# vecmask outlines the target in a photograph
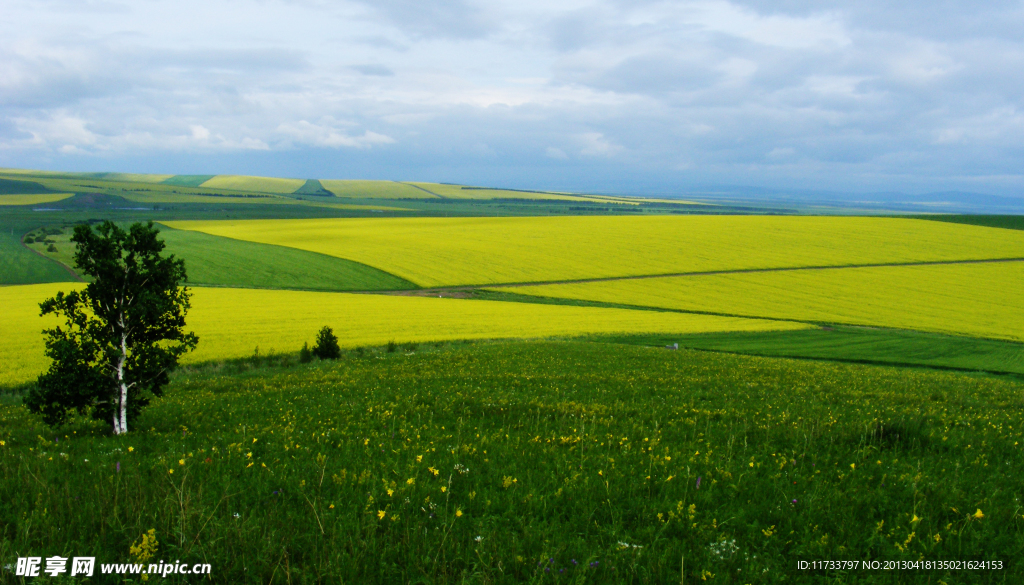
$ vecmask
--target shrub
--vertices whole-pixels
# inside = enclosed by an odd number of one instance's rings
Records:
[[[47,246],[46,250],[49,252],[53,253],[57,253],[58,251],[57,247],[52,243]]]
[[[28,235],[24,237],[24,243],[29,244],[34,243],[35,241],[34,237],[30,235]]]
[[[325,325],[318,334],[316,343],[312,349],[312,354],[322,360],[329,359],[338,359],[341,355],[341,351],[338,342],[338,338],[333,334],[333,330]]]
[[[397,343],[393,340],[392,340],[388,342],[387,347],[387,351],[388,353],[392,353],[396,351],[398,346],[397,347]]]
[[[299,352],[299,363],[308,363],[312,361],[312,353],[307,343],[304,342],[303,346]]]

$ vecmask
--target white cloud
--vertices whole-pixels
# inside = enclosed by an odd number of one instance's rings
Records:
[[[340,147],[367,148],[377,145],[391,144],[396,141],[388,136],[367,130],[362,135],[352,136],[341,132],[329,126],[313,124],[305,120],[300,120],[299,122],[290,124],[281,124],[277,129],[277,133],[285,137],[290,143],[310,146],[335,148]]]
[[[1017,72],[1024,66],[1024,11],[1009,5],[950,6],[940,11],[926,2],[829,4],[799,0],[780,3],[763,0],[574,0],[570,2],[450,0],[337,0],[180,0],[175,3],[49,0],[6,0],[0,22],[0,166],[75,166],[82,157],[103,157],[107,168],[129,167],[142,157],[198,166],[220,153],[259,173],[271,152],[287,175],[330,176],[374,171],[384,178],[424,178],[545,188],[537,181],[563,181],[558,188],[610,189],[642,178],[664,186],[701,182],[878,189],[985,187],[1006,193],[1024,184],[1020,161],[1024,80]],[[346,157],[327,156],[333,149],[348,149]]]
[[[581,144],[580,154],[584,156],[603,157],[609,157],[613,156],[622,150],[621,146],[614,144],[605,137],[602,133],[596,132],[589,132],[578,135],[578,140]]]

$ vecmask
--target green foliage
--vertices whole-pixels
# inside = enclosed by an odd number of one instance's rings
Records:
[[[313,354],[308,345],[308,343],[303,343],[303,347],[300,349],[299,356],[299,363],[308,363],[312,361]]]
[[[315,343],[311,351],[313,355],[322,360],[337,359],[341,357],[341,350],[338,342],[338,338],[334,335],[332,328],[324,326],[319,332]]]
[[[118,558],[152,528],[165,558],[214,563],[214,579],[243,583],[679,583],[701,583],[706,570],[712,583],[1020,583],[1024,566],[1015,562],[1024,525],[1017,502],[1024,465],[1021,383],[942,372],[584,343],[521,343],[473,345],[290,368],[253,370],[230,376],[219,370],[183,373],[137,422],[146,432],[112,438],[92,424],[79,423],[56,437],[20,409],[0,408],[0,525],[9,527],[1,547],[27,557],[74,549],[78,555]],[[1009,568],[980,578],[978,573],[931,571],[865,572],[795,571],[796,559],[945,560],[971,558],[1006,560]]]
[[[127,432],[127,421],[136,417],[152,396],[159,396],[180,356],[194,348],[198,340],[194,334],[184,332],[185,316],[190,306],[188,289],[180,286],[186,279],[184,263],[178,259],[161,255],[164,246],[152,224],[134,224],[127,232],[109,221],[94,230],[88,225],[77,225],[72,241],[77,245],[75,260],[80,270],[94,279],[84,290],[58,294],[40,304],[41,315],[52,314],[65,319],[65,325],[46,330],[46,355],[53,360],[48,371],[40,376],[37,386],[24,400],[30,411],[41,414],[48,425],[63,424],[71,412],[84,413],[89,410],[94,418],[112,421],[115,434]]]

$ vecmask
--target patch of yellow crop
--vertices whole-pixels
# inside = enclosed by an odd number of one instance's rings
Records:
[[[243,194],[233,195],[227,194],[214,196],[194,194],[186,191],[177,193],[164,189],[151,191],[130,191],[116,193],[122,198],[141,203],[196,203],[229,204],[237,203],[252,204],[268,204],[272,205],[287,204],[297,204],[295,200],[277,195],[262,194],[247,197]]]
[[[45,318],[40,317],[39,303],[55,294],[60,290],[66,291],[83,286],[69,283],[50,283],[48,284],[10,286],[0,287],[0,338],[0,385],[22,383],[32,380],[47,367],[48,361],[43,354],[44,348],[42,330],[59,324],[58,320],[49,316]]]
[[[607,203],[615,203],[637,205],[639,201],[621,197],[617,198],[604,196],[579,195],[568,193],[511,190],[433,183],[413,182],[407,184],[416,186],[441,198],[452,199],[474,199],[478,200],[493,199],[559,200],[568,201],[581,201]]]
[[[304,185],[306,181],[301,179],[293,179],[231,175],[218,175],[203,183],[200,187],[207,188],[228,189],[232,190],[284,194],[292,193]]]
[[[622,276],[655,275],[742,269],[1024,257],[1024,232],[912,219],[865,217],[710,216],[601,216],[597,217],[520,217],[181,221],[166,223],[177,229],[189,229],[232,238],[287,246],[354,260],[397,275],[422,286],[559,281]]]
[[[258,345],[260,352],[296,352],[304,342],[314,343],[316,333],[324,324],[333,328],[343,346],[382,345],[389,341],[420,342],[461,339],[526,338],[624,332],[653,333],[778,330],[801,328],[802,324],[674,313],[438,298],[221,288],[193,288],[192,309],[188,316],[188,327],[200,336],[199,348],[186,359],[191,362],[251,355]],[[0,374],[0,384],[20,383],[32,379],[47,367],[41,330],[58,322],[53,318],[39,318],[38,303],[58,292],[83,285],[67,283],[0,287],[0,332],[0,362],[5,366]]]
[[[391,181],[363,180],[319,180],[323,188],[339,197],[371,199],[434,199],[438,196],[413,186],[405,183]]]
[[[502,290],[523,294],[767,318],[839,323],[909,329],[990,338],[1024,341],[1024,305],[1021,301],[1024,284],[1024,262],[808,270],[673,277],[507,288]]]
[[[33,205],[46,203],[50,203],[63,200],[73,196],[73,193],[46,193],[42,194],[0,194],[0,206],[10,206]]]
[[[168,174],[146,174],[124,173],[108,173],[103,176],[101,180],[108,181],[128,182],[149,184],[150,183],[160,183],[175,176]]]

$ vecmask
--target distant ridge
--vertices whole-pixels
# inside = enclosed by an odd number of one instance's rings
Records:
[[[333,193],[325,189],[319,180],[315,179],[308,179],[300,188],[292,193],[296,195],[309,195],[331,197],[335,196]]]

